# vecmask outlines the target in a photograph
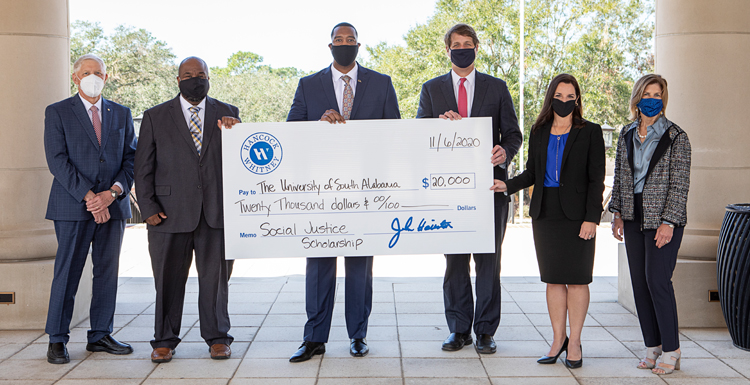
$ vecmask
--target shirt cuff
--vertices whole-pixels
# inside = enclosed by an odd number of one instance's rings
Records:
[[[502,164],[498,164],[497,167],[499,167],[503,169],[506,169],[507,167],[508,166],[504,163],[500,163]]]
[[[123,187],[121,183],[119,182],[115,182],[114,185],[119,187],[121,191],[120,196],[122,196],[126,194],[126,192]]]

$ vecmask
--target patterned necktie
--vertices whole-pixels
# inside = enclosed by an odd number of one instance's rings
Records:
[[[348,75],[344,75],[340,78],[345,82],[343,97],[342,108],[342,115],[346,121],[350,119],[353,102],[353,91],[351,86],[348,82],[352,79]]]
[[[102,136],[101,127],[101,122],[98,113],[98,109],[97,107],[92,105],[93,106],[89,109],[92,113],[92,122],[98,142],[101,147],[101,134]]]
[[[199,156],[201,152],[202,141],[201,143],[202,134],[201,126],[201,121],[198,115],[199,110],[200,112],[200,107],[192,106],[188,108],[191,113],[190,122],[190,131],[195,145]]]
[[[464,83],[466,80],[466,78],[460,78],[459,86],[458,99],[458,111],[461,117],[468,117],[467,104],[468,106],[467,97],[467,92]]]

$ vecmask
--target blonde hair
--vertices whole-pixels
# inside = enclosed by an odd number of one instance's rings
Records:
[[[629,107],[630,112],[629,117],[630,120],[634,121],[639,118],[640,112],[637,105],[641,100],[647,86],[654,84],[658,84],[661,88],[661,99],[664,107],[660,113],[665,116],[668,102],[668,88],[667,81],[661,75],[655,74],[647,74],[636,81],[630,98]]]

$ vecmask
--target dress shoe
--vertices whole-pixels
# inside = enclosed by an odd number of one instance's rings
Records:
[[[477,334],[476,339],[475,348],[478,353],[483,354],[493,354],[496,352],[497,348],[496,344],[492,335],[486,334]]]
[[[229,359],[231,356],[231,351],[230,347],[226,344],[213,344],[209,349],[210,355],[212,359]]]
[[[537,360],[538,363],[543,364],[554,364],[562,353],[567,350],[569,340],[567,336],[561,348],[555,356],[546,356],[546,355]]]
[[[581,359],[572,361],[567,359],[567,355],[566,353],[566,358],[564,361],[565,366],[566,366],[571,369],[574,369],[582,367],[583,359],[582,354],[582,345],[581,347]]]
[[[451,335],[443,342],[442,346],[442,350],[449,351],[456,351],[462,349],[464,346],[472,343],[472,339],[471,334],[457,333],[451,333]]]
[[[354,357],[363,357],[367,355],[369,351],[366,340],[363,338],[358,339],[351,339],[350,351],[350,355]]]
[[[290,358],[289,362],[301,362],[306,361],[310,359],[315,355],[317,355],[325,353],[325,343],[318,342],[304,341],[300,346],[297,352],[294,353]]]
[[[173,349],[166,347],[162,347],[160,348],[155,348],[152,352],[151,357],[151,361],[155,363],[163,363],[170,362],[175,352]]]
[[[47,362],[54,364],[63,364],[71,362],[69,356],[65,343],[59,342],[57,343],[49,343],[47,355]]]
[[[128,344],[119,342],[110,335],[106,335],[106,336],[97,341],[93,343],[88,343],[86,346],[86,350],[93,352],[104,352],[117,355],[122,355],[131,354],[133,351],[132,347]]]

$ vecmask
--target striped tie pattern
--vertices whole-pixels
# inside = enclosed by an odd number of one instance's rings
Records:
[[[92,125],[93,125],[98,142],[101,147],[101,139],[102,135],[101,126],[101,122],[98,113],[98,109],[97,107],[92,105],[93,106],[89,109],[92,113]]]
[[[202,130],[201,128],[202,124],[198,114],[201,108],[196,106],[192,106],[188,108],[191,113],[190,122],[190,131],[195,145],[199,156],[201,152],[202,143],[201,141],[202,135]]]
[[[351,86],[348,82],[352,79],[348,75],[344,75],[340,78],[345,82],[344,90],[342,106],[342,115],[345,120],[349,120],[350,118],[353,102],[353,91]]]

